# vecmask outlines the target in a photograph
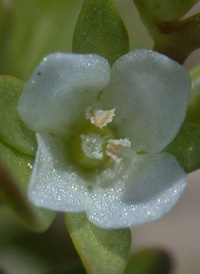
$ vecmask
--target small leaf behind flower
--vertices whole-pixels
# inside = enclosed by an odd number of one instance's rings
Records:
[[[37,145],[36,142],[35,133],[28,128],[22,121],[19,116],[17,111],[17,107],[18,101],[24,85],[24,83],[16,78],[8,76],[0,76],[0,140],[9,145],[13,147],[19,151],[29,155],[34,155],[36,150]]]
[[[1,200],[11,208],[21,222],[31,229],[35,231],[42,231],[46,229],[51,223],[55,215],[53,212],[46,211],[33,206],[29,202],[26,197],[27,185],[31,171],[31,167],[33,163],[34,159],[32,156],[25,155],[10,147],[1,142],[0,143],[0,160],[1,164],[0,169],[0,196]]]
[[[184,169],[186,173],[189,173],[196,170],[200,168],[200,125],[191,123],[184,123],[180,131],[172,143],[169,144],[165,150],[165,151],[170,153],[176,157],[180,164]]]
[[[188,122],[200,124],[200,63],[198,66],[191,71],[192,86],[190,100],[189,104],[188,109],[186,120]]]
[[[124,274],[167,274],[171,273],[172,268],[173,264],[170,256],[164,251],[157,249],[146,249],[148,250],[144,250],[132,255],[130,258],[126,268]]]
[[[77,23],[74,34],[73,45],[73,52],[80,53],[94,53],[103,56],[108,60],[111,65],[121,56],[127,53],[129,49],[129,44],[128,35],[122,20],[119,15],[114,5],[112,0],[85,0],[82,7]]]
[[[93,274],[122,274],[125,268],[128,258],[130,248],[131,240],[131,234],[129,229],[111,230],[104,229],[97,227],[88,221],[87,216],[83,213],[73,213],[69,214],[65,214],[67,226],[69,230],[70,235],[81,258],[88,273]]]
[[[39,231],[45,230],[49,226],[53,219],[55,214],[35,207],[30,204],[26,196],[28,182],[34,160],[35,151],[37,146],[35,137],[35,133],[30,130],[21,120],[18,114],[17,109],[18,100],[23,88],[23,82],[13,77],[7,76],[0,76],[0,161],[1,165],[0,176],[0,200],[11,208],[16,215],[25,225],[34,230]]]

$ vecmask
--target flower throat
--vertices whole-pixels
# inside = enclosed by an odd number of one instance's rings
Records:
[[[80,122],[75,131],[70,137],[68,144],[69,144],[69,151],[70,157],[74,164],[82,168],[90,170],[97,169],[102,169],[106,167],[111,166],[114,164],[120,164],[123,154],[123,149],[131,147],[131,142],[127,139],[115,139],[115,133],[112,127],[106,126],[112,122],[115,115],[115,109],[109,110],[96,110],[92,107],[88,107],[86,111],[85,118],[86,118],[81,124]],[[87,120],[91,121],[88,124]]]

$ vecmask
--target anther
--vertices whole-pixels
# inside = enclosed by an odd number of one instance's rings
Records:
[[[89,119],[93,125],[94,124],[97,127],[102,128],[108,124],[108,123],[112,122],[113,118],[115,115],[115,109],[109,110],[96,110],[91,107],[88,107],[86,111],[86,119]]]
[[[121,156],[121,150],[125,147],[129,147],[131,146],[131,142],[127,139],[121,139],[117,140],[113,139],[111,139],[108,141],[108,145],[106,147],[106,154],[112,158],[116,163],[120,163],[122,159],[120,156]]]

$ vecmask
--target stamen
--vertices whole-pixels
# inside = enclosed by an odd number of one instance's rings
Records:
[[[112,158],[116,163],[120,163],[122,159],[123,158],[120,158],[121,153],[120,153],[122,148],[126,147],[130,147],[131,146],[131,142],[127,139],[121,139],[117,140],[113,139],[111,139],[108,141],[108,145],[106,147],[106,154]]]
[[[86,111],[86,119],[89,119],[93,125],[94,124],[97,127],[102,128],[108,124],[108,123],[112,122],[113,118],[115,115],[115,109],[109,110],[96,110],[91,107],[88,107]]]
[[[102,153],[103,146],[104,142],[105,144],[104,137],[103,139],[100,135],[91,133],[92,134],[84,135],[80,135],[82,142],[82,149],[85,155],[90,158],[93,159],[102,159],[103,157],[103,151]]]

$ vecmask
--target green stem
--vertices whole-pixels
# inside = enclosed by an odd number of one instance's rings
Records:
[[[200,48],[200,13],[193,16],[189,18],[183,20],[171,22],[165,22],[160,20],[153,15],[146,7],[142,0],[134,0],[135,4],[140,14],[142,20],[155,43],[154,46],[154,50],[160,53],[164,54],[170,58],[175,60],[181,64],[185,61],[188,56],[196,49]]]

